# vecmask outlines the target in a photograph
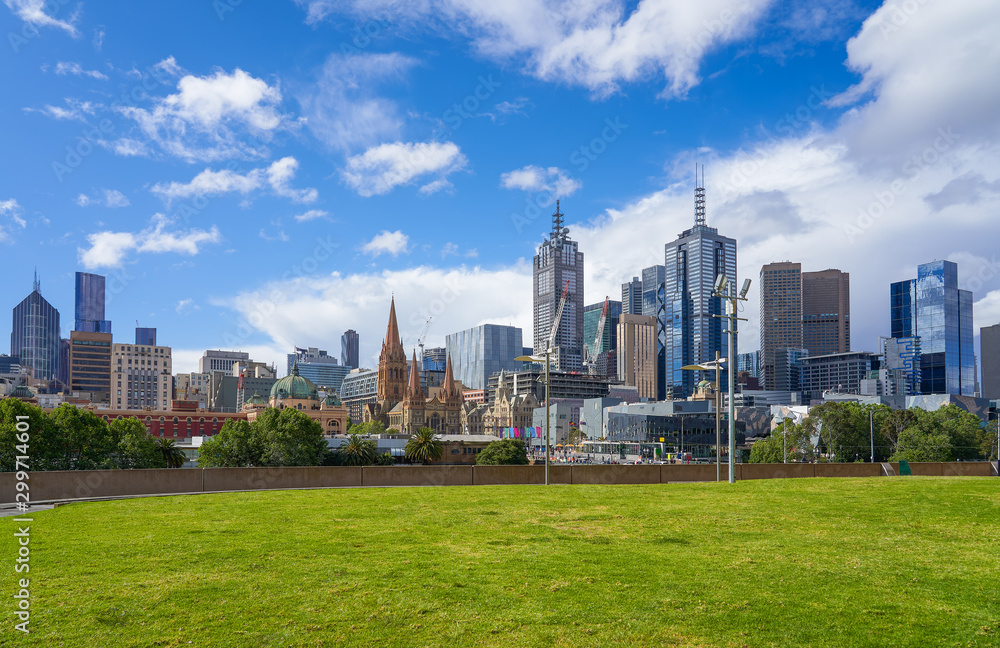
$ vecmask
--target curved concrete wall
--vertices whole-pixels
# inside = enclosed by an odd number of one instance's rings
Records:
[[[121,496],[257,490],[351,487],[438,486],[544,484],[544,466],[484,466],[430,465],[431,466],[231,468],[31,472],[28,477],[32,502]],[[550,466],[550,482],[554,484],[645,484],[716,481],[716,466],[711,464],[674,465],[578,465],[558,464]],[[882,474],[880,464],[740,464],[735,467],[737,480],[813,477],[876,477]],[[932,476],[988,476],[997,474],[990,462],[954,462],[950,463],[910,463],[913,475]],[[15,501],[15,473],[0,473],[0,504],[10,505]],[[721,481],[728,481],[728,466],[722,465]]]

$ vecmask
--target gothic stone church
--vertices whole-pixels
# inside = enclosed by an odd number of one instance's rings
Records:
[[[365,407],[364,421],[381,421],[387,428],[396,430],[404,434],[411,434],[424,427],[428,427],[442,434],[462,434],[461,416],[462,392],[460,385],[454,379],[450,355],[447,359],[444,379],[441,387],[433,389],[436,393],[430,398],[424,393],[421,383],[419,366],[414,352],[408,373],[405,353],[399,333],[393,299],[390,305],[389,321],[379,360],[377,386],[376,403]]]

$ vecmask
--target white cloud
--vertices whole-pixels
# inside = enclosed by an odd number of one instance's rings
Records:
[[[108,189],[103,189],[100,193],[99,197],[95,199],[83,193],[79,194],[76,200],[77,205],[84,207],[96,204],[101,204],[110,208],[117,208],[130,206],[130,202],[126,196],[118,190]]]
[[[285,157],[264,168],[253,169],[243,175],[228,168],[216,171],[207,168],[196,176],[188,183],[171,182],[167,184],[157,183],[150,190],[168,202],[177,199],[199,196],[218,195],[234,192],[247,195],[261,188],[268,187],[277,195],[299,203],[313,203],[319,195],[315,188],[293,189],[289,185],[298,167],[298,161],[291,157]]]
[[[394,294],[400,332],[406,348],[414,347],[428,316],[435,318],[425,343],[432,346],[444,346],[445,334],[481,324],[492,323],[524,327],[526,344],[530,345],[531,307],[531,269],[530,261],[518,260],[515,264],[496,269],[473,267],[438,268],[423,266],[404,270],[353,274],[337,273],[273,282],[215,303],[234,311],[239,316],[229,333],[218,343],[226,348],[236,347],[250,351],[254,359],[281,362],[294,345],[339,348],[340,331],[352,328],[362,332],[360,355],[362,366],[375,367],[387,321],[390,299]],[[247,321],[252,323],[252,335],[239,337]],[[318,321],[327,322],[327,326],[318,328],[313,324]]]
[[[362,246],[362,251],[375,257],[385,253],[394,256],[407,252],[408,240],[408,236],[398,230],[391,232],[383,230],[370,241],[366,243]]]
[[[440,191],[450,191],[455,187],[450,181],[445,178],[440,178],[420,187],[418,191],[423,195],[431,195]]]
[[[442,178],[465,167],[468,161],[453,142],[440,142],[410,143],[396,142],[384,144],[368,149],[365,153],[348,158],[346,167],[342,173],[347,184],[364,197],[387,193],[398,186],[408,184],[418,177],[429,174],[436,174]]]
[[[82,102],[77,100],[65,98],[66,107],[47,105],[40,109],[30,108],[25,108],[25,112],[35,112],[43,114],[51,118],[59,120],[74,120],[86,123],[86,119],[85,115],[94,115],[97,106],[90,102]]]
[[[86,249],[78,248],[79,259],[85,268],[92,269],[103,267],[120,267],[130,252],[168,253],[177,253],[191,256],[196,255],[203,244],[220,242],[221,238],[220,231],[214,226],[208,231],[193,229],[186,231],[167,231],[166,227],[171,223],[165,216],[158,214],[153,217],[151,226],[137,233],[104,231],[91,234],[86,237],[91,247]]]
[[[315,209],[313,210],[309,210],[303,213],[295,215],[294,218],[297,222],[305,222],[327,217],[329,212],[322,210]]]
[[[175,311],[180,315],[184,315],[188,314],[194,310],[200,310],[199,306],[195,304],[192,298],[188,298],[179,300],[175,307]]]
[[[416,63],[415,59],[396,53],[378,53],[380,54],[330,55],[317,75],[318,79],[298,96],[309,128],[317,138],[332,148],[346,152],[400,136],[403,122],[397,104],[392,100],[377,96],[376,92],[380,86],[399,82]]]
[[[123,107],[118,110],[136,122],[144,134],[170,154],[188,161],[210,161],[237,157],[242,158],[263,157],[267,152],[263,143],[251,144],[253,136],[266,141],[271,133],[285,126],[286,119],[279,111],[282,96],[279,88],[236,68],[231,74],[218,69],[212,76],[199,77],[188,74],[178,81],[178,92],[156,101],[154,108]],[[164,71],[175,74],[180,69],[172,57],[158,64]]]
[[[92,41],[93,48],[97,51],[101,51],[103,45],[103,41],[106,35],[104,29],[100,28],[94,30],[94,35]]]
[[[123,157],[144,157],[149,156],[149,149],[145,144],[135,139],[129,138],[121,138],[113,141],[98,140],[98,143],[105,148],[112,151],[116,154]]]
[[[81,64],[74,62],[58,62],[54,70],[57,75],[64,75],[71,74],[77,76],[85,76],[106,81],[109,78],[104,74],[95,70],[86,70],[82,68]]]
[[[479,54],[501,62],[522,61],[527,72],[543,80],[571,83],[604,94],[615,91],[621,83],[639,81],[662,75],[669,95],[681,96],[698,82],[698,70],[703,57],[715,48],[747,37],[773,0],[705,0],[695,3],[666,0],[647,0],[627,5],[619,0],[588,0],[572,3],[559,0],[513,0],[501,3],[472,0],[429,0],[413,3],[401,3],[396,0],[354,0],[351,4],[332,0],[296,0],[308,10],[308,22],[317,22],[334,13],[353,13],[364,19],[374,15],[391,15],[394,22],[410,22],[426,26],[430,30],[462,34],[470,38]]]
[[[53,27],[64,30],[69,36],[77,37],[79,33],[74,23],[77,21],[79,9],[66,20],[60,20],[46,13],[46,8],[51,7],[52,3],[45,0],[4,0],[7,7],[25,22],[37,27]]]
[[[0,201],[0,215],[7,216],[16,224],[22,228],[25,228],[27,223],[21,215],[23,211],[17,200],[14,198]],[[6,241],[10,238],[4,227],[0,226],[0,242]]]
[[[571,195],[582,187],[582,183],[571,177],[564,171],[556,167],[543,168],[531,165],[501,174],[501,186],[508,189],[518,189],[526,191],[543,191],[555,197],[566,197]]]
[[[153,66],[153,68],[167,75],[176,77],[183,75],[183,70],[177,63],[174,56],[170,56],[162,60]]]

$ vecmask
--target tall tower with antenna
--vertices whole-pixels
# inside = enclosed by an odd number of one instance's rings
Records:
[[[555,371],[578,371],[582,369],[584,337],[584,255],[578,249],[578,244],[569,238],[569,229],[564,226],[564,215],[561,211],[560,201],[556,200],[556,211],[552,216],[552,229],[539,247],[533,261],[533,309],[534,321],[533,350],[535,354],[544,353],[563,291],[568,280],[567,298],[559,324],[553,349],[552,366]]]

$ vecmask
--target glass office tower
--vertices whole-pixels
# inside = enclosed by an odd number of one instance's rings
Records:
[[[655,317],[657,324],[656,339],[657,343],[656,348],[657,383],[655,400],[664,400],[666,396],[666,372],[665,368],[666,348],[666,316],[665,293],[666,269],[664,265],[655,265],[642,270],[642,315]]]
[[[98,333],[111,333],[111,322],[105,319],[105,277],[97,274],[77,272],[75,276],[75,325],[74,330],[81,332]]]
[[[891,330],[893,338],[917,337],[919,341],[920,357],[920,389],[922,394],[948,394],[973,396],[975,392],[975,361],[972,324],[973,298],[971,291],[958,289],[958,264],[944,260],[919,265],[917,279],[893,283],[890,287]]]
[[[58,311],[40,295],[40,283],[36,276],[32,292],[13,309],[11,344],[11,356],[19,356],[21,367],[31,367],[33,379],[56,380],[59,375],[60,345],[60,317]]]
[[[568,296],[556,334],[552,358],[552,371],[579,371],[582,366],[583,343],[584,275],[584,255],[578,249],[578,243],[568,237],[569,229],[563,226],[563,216],[558,207],[552,217],[552,229],[548,237],[539,247],[533,261],[533,348],[536,355],[544,354],[563,291],[568,281]]]
[[[622,284],[622,314],[642,315],[642,280],[638,277],[634,277],[631,281]]]
[[[516,327],[492,324],[486,324],[447,335],[445,345],[446,353],[451,359],[454,379],[461,382],[468,389],[486,389],[489,377],[502,370],[515,371],[523,364],[514,360],[524,353],[521,328]]]
[[[681,233],[677,239],[665,245],[665,344],[666,396],[676,398],[686,397],[692,394],[699,379],[715,381],[714,372],[682,371],[684,365],[714,361],[717,350],[723,359],[727,357],[728,345],[724,320],[713,316],[726,314],[723,300],[712,296],[717,275],[723,272],[738,290],[736,240],[720,235],[717,229],[706,225],[704,206],[704,189],[699,186],[696,190],[695,226]],[[724,385],[728,379],[724,369],[721,375]]]
[[[341,364],[348,367],[355,368],[359,368],[359,335],[354,329],[348,329],[341,337]]]

